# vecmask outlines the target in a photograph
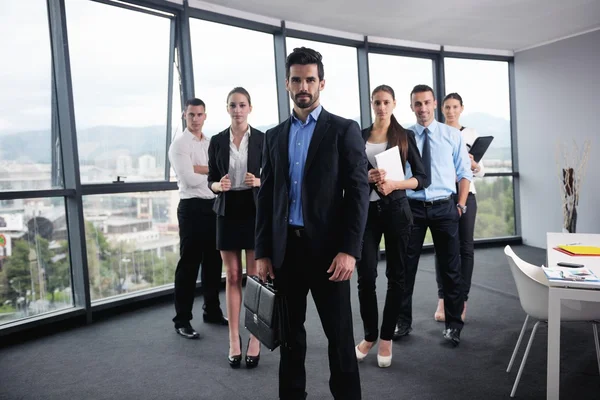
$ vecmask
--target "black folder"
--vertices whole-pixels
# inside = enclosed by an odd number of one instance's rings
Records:
[[[493,140],[494,136],[481,136],[477,137],[469,149],[469,153],[473,156],[474,161],[478,163],[482,158]]]

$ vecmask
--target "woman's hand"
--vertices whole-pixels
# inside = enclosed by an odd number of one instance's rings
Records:
[[[479,165],[478,163],[474,161],[474,158],[472,154],[468,154],[471,161],[471,170],[474,171],[478,171],[479,169]]]
[[[231,181],[228,174],[225,174],[220,180],[220,188],[222,192],[225,192],[230,190],[231,188]]]
[[[396,188],[394,182],[395,181],[384,181],[377,184],[377,189],[382,195],[386,196],[392,192],[397,189]]]
[[[368,171],[368,177],[369,183],[379,183],[385,181],[386,171],[382,169],[372,169]]]
[[[254,187],[259,187],[260,185],[260,178],[256,178],[252,173],[247,172],[245,176],[245,178],[244,182],[247,186]]]

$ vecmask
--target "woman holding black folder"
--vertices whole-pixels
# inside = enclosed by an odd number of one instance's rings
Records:
[[[372,107],[376,116],[374,124],[362,131],[365,142],[368,161],[368,177],[371,188],[369,212],[363,240],[361,259],[357,264],[360,311],[364,326],[364,339],[355,348],[356,356],[359,362],[364,359],[380,337],[377,359],[379,367],[390,367],[392,358],[392,350],[391,341],[400,309],[402,291],[404,290],[406,253],[413,220],[405,189],[420,190],[427,179],[413,132],[404,129],[398,122],[393,114],[396,104],[394,90],[385,84],[374,89],[372,96]],[[399,151],[402,165],[410,164],[413,176],[406,180],[394,181],[386,179],[386,170],[376,168],[376,155],[395,147]],[[387,290],[380,335],[378,329],[378,304],[376,294],[376,283],[379,248],[382,234],[385,238]]]
[[[462,215],[459,221],[460,253],[462,280],[463,278],[464,308],[461,318],[464,322],[466,316],[467,301],[471,285],[471,280],[474,267],[474,232],[477,209],[476,192],[474,183],[471,181],[466,205],[468,212]],[[478,136],[475,129],[462,126],[459,121],[460,116],[464,110],[462,97],[457,93],[450,93],[444,99],[442,109],[445,119],[446,124],[460,130],[468,151]],[[438,288],[438,305],[434,315],[435,321],[445,321],[444,302],[444,297],[437,259],[436,257],[436,277]],[[471,168],[475,177],[484,177],[484,167],[481,161],[478,163],[474,161],[473,156],[469,154],[471,161]]]

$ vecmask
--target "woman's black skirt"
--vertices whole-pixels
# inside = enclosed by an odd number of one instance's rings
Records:
[[[253,189],[238,191],[229,191],[225,193],[225,216],[217,216],[217,250],[237,250],[246,249],[253,250],[254,246],[256,209],[254,200]]]

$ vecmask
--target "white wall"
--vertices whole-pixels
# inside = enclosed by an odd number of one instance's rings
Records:
[[[591,152],[588,160],[586,178],[582,185],[578,212],[577,233],[600,233],[600,30],[515,54],[517,139],[520,182],[521,227],[524,243],[536,247],[546,248],[545,232],[560,231],[562,226],[561,196],[556,161],[556,146],[559,139],[571,145],[574,138],[580,146],[584,139],[591,139]]]

